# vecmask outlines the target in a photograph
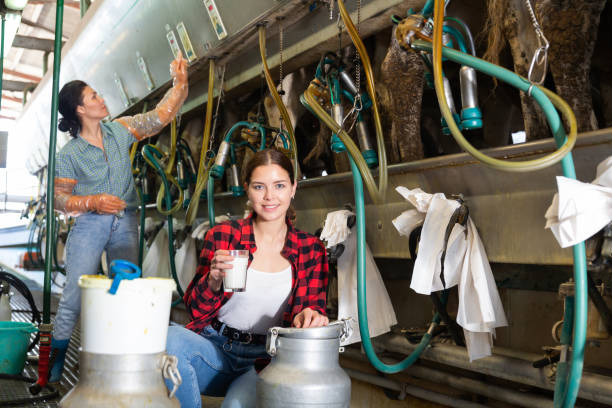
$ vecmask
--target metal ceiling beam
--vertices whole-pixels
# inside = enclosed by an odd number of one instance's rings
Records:
[[[13,106],[8,107],[4,106],[3,105],[1,111],[5,113],[8,111],[13,112],[20,113],[22,112],[21,105],[19,110]]]
[[[19,98],[11,96],[4,94],[2,94],[2,99],[5,100],[15,102],[22,103],[22,98]]]
[[[10,91],[22,92],[26,89],[30,87],[34,87],[37,85],[36,83],[7,80],[3,80],[3,90]]]
[[[22,17],[20,22],[31,27],[38,28],[52,34],[56,33],[55,32],[53,28],[50,28],[38,23],[28,19]],[[67,37],[63,36],[62,35],[63,40],[67,40]]]
[[[14,76],[34,82],[40,82],[42,78],[32,75],[27,74],[17,71],[8,69],[4,69],[3,73],[6,74]]]
[[[49,39],[19,35],[15,35],[12,45],[13,47],[29,49],[45,51],[52,51],[54,42],[53,40]]]
[[[27,3],[33,5],[38,5],[43,4],[41,5],[50,4],[54,4],[57,2],[54,0],[31,0]],[[68,1],[63,4],[67,7],[69,7],[79,9],[80,7],[80,1]]]

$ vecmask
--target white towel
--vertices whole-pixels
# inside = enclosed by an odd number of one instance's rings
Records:
[[[495,328],[507,325],[507,321],[485,251],[472,220],[469,218],[465,228],[457,223],[453,228],[449,237],[444,264],[444,280],[448,289],[458,284],[459,294],[459,307],[457,315],[457,323],[463,327],[470,361],[491,355],[492,340],[495,335]],[[459,206],[458,201],[446,199],[442,193],[428,194],[419,189],[410,190],[399,186],[396,190],[406,199],[413,204],[425,216],[411,283],[411,288],[418,293],[427,294],[444,289],[440,276],[441,268],[441,255],[444,249],[444,238],[448,223],[454,212]],[[417,217],[413,215],[407,216],[408,210],[395,219],[393,223],[402,235],[412,227],[403,225],[404,220],[411,222]]]
[[[347,219],[352,213],[346,209],[328,213],[321,239],[327,241],[328,248],[342,242],[345,248],[338,261],[338,319],[348,318],[352,319],[352,332],[350,336],[341,342],[343,346],[361,341],[358,320],[357,293],[357,270],[356,231],[348,228]],[[371,338],[388,332],[393,325],[397,324],[396,316],[390,299],[381,276],[368,245],[366,243],[366,294],[368,318],[368,330]]]
[[[347,223],[348,217],[354,214],[347,210],[337,210],[339,211],[334,211],[327,214],[324,227],[321,233],[320,239],[326,242],[328,248],[332,247],[344,241],[350,233]]]
[[[561,247],[565,248],[574,245],[587,239],[595,234],[612,221],[612,155],[598,165],[596,179],[591,183],[586,183],[564,177],[557,177],[558,192],[553,198],[552,204],[545,213],[546,223],[545,228],[550,228]]]

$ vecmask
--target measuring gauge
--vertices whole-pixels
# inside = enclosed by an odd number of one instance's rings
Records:
[[[178,57],[180,50],[174,31],[171,28],[169,24],[166,24],[165,28],[167,32],[166,37],[167,39],[175,59]]]
[[[224,38],[228,35],[223,23],[220,15],[214,0],[202,0],[207,10],[210,19],[218,39],[220,40]]]
[[[136,52],[137,62],[137,64],[141,72],[147,88],[150,91],[154,89],[155,87],[149,71],[145,61],[143,57],[141,56],[140,52]]]
[[[197,57],[194,50],[184,23],[181,21],[176,27],[176,28],[184,50],[185,50],[185,56],[189,63],[193,62]]]
[[[119,91],[121,99],[125,107],[128,107],[130,103],[127,93],[123,84],[117,72],[115,72],[114,75],[114,81]]]

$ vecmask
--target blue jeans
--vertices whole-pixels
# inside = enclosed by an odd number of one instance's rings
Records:
[[[178,357],[178,368],[182,378],[182,382],[176,394],[182,408],[201,408],[201,395],[216,396],[225,396],[223,407],[239,408],[255,407],[255,388],[257,376],[253,367],[255,359],[268,357],[264,345],[247,344],[236,342],[229,343],[227,337],[221,335],[210,326],[205,327],[200,334],[196,333],[181,326],[169,326],[166,353]],[[172,389],[171,381],[166,380],[167,388]]]
[[[80,276],[97,274],[102,252],[106,250],[108,263],[116,259],[124,259],[134,263],[138,263],[138,221],[137,212],[132,210],[126,210],[123,215],[105,215],[93,213],[86,213],[79,216],[71,229],[67,239],[65,268],[66,272],[66,282],[55,319],[53,337],[57,340],[69,339],[80,314],[81,304],[81,294],[78,282]]]

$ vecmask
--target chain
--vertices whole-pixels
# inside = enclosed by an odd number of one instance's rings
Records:
[[[338,37],[338,45],[337,54],[339,58],[342,58],[342,38],[343,24],[340,13],[338,13],[337,17]]]
[[[284,33],[282,24],[279,20],[279,55],[280,59],[279,64],[279,74],[280,90],[279,94],[284,96],[283,85],[283,77],[284,79],[283,70],[283,60],[284,38]]]
[[[280,87],[279,96],[283,96],[285,93],[283,89],[283,55],[284,39],[282,23],[279,20],[279,55],[280,59],[279,64],[279,77]],[[280,130],[283,131],[284,127],[284,123],[283,118],[281,113],[280,118]],[[282,18],[278,19],[282,21]]]
[[[264,73],[262,68],[262,70],[260,74],[260,97],[259,102],[257,106],[257,119],[259,122],[259,119],[262,115],[262,109],[264,102],[266,85]]]
[[[169,394],[169,398],[172,399],[182,382],[182,378],[178,369],[178,358],[175,356],[165,354],[162,358],[162,374],[165,379],[169,379],[173,384],[173,388]]]
[[[533,84],[541,85],[543,83],[546,76],[547,68],[547,55],[549,47],[549,42],[546,38],[537,20],[533,9],[530,0],[524,0],[531,19],[533,27],[537,37],[538,43],[538,47],[535,52],[532,59],[528,73],[528,80]],[[533,70],[536,65],[538,66],[542,66],[542,73],[538,81],[534,81],[532,77],[533,75]],[[530,89],[528,93],[532,90]]]
[[[224,80],[226,65],[223,65],[221,73],[221,77],[220,84],[219,93],[215,110],[213,123],[209,140],[208,152],[212,151],[212,147],[213,145],[215,132],[219,111],[220,104],[222,99],[224,95]]]
[[[357,91],[357,95],[355,95],[355,99],[360,98],[360,86],[361,66],[359,53],[357,48],[355,45],[355,55],[354,59],[355,69],[355,84]],[[357,17],[357,33],[359,37],[360,31],[360,24],[361,4],[361,0],[358,0]]]

